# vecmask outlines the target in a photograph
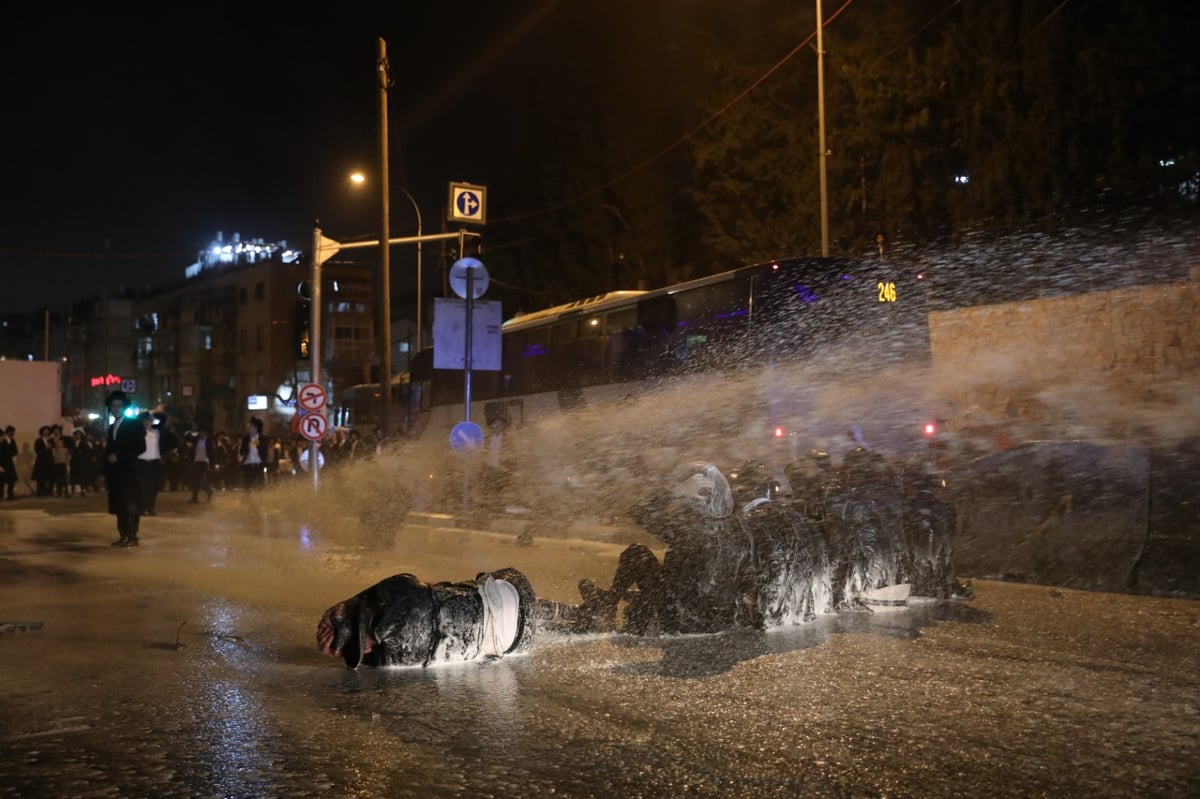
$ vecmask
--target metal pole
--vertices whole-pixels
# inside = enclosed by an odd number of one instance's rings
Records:
[[[466,272],[465,311],[464,377],[465,422],[470,422],[471,416],[471,378],[472,356],[474,280],[474,270],[469,267]],[[463,505],[465,511],[471,508],[470,497],[469,465],[466,458],[463,458]]]
[[[380,355],[381,415],[382,435],[385,442],[390,438],[391,375],[390,272],[389,214],[388,109],[388,66],[385,40],[381,36],[378,40],[379,52],[378,68],[379,82],[381,204],[380,265]]]
[[[464,366],[465,406],[465,421],[470,421],[471,389],[471,360],[473,305],[473,285],[474,275],[472,269],[466,269],[465,309],[466,314],[465,325]],[[458,235],[459,243],[459,260],[465,257],[465,230],[460,230]]]
[[[824,258],[829,256],[828,211],[826,180],[826,162],[828,153],[826,145],[825,120],[824,71],[823,24],[822,0],[816,0],[816,17],[817,27],[816,36],[818,60],[818,105],[819,127],[819,170],[820,192],[821,234],[821,253]]]
[[[423,294],[422,284],[423,280],[422,255],[423,234],[422,229],[422,215],[418,204],[409,191],[402,187],[398,187],[399,191],[408,199],[415,212],[417,224],[417,234],[416,238],[417,250],[417,258],[416,262],[417,276],[416,290],[417,294],[416,323],[417,330],[416,337],[416,352],[420,352],[422,345],[423,310],[422,306]]]
[[[473,294],[474,276],[474,269],[466,269],[465,316],[464,378],[465,396],[465,421],[469,422],[471,417],[471,386],[472,364],[473,318],[473,308],[474,298]]]
[[[315,224],[313,235],[310,314],[310,333],[309,338],[311,369],[310,382],[323,384],[320,378],[321,316],[321,228]],[[314,492],[319,490],[319,443],[315,440],[310,443],[310,471],[312,475]]]
[[[416,321],[417,325],[416,340],[416,352],[421,352],[423,341],[423,290],[422,285],[423,277],[422,250],[423,242],[419,241],[417,245],[417,300]],[[417,228],[418,236],[422,236],[422,225],[420,212],[414,200],[414,208],[417,214],[418,227]]]

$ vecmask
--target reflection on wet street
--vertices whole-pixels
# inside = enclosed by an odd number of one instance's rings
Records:
[[[330,535],[328,524],[292,527],[238,498],[201,515],[162,514],[145,522],[139,550],[111,550],[112,518],[99,513],[54,516],[20,509],[0,515],[0,622],[42,621],[42,629],[0,633],[0,796],[152,797],[661,796],[1196,796],[1200,789],[1200,603],[979,581],[972,603],[918,604],[894,612],[845,614],[774,632],[641,639],[617,636],[543,637],[525,657],[428,669],[350,670],[316,650],[314,627],[324,607],[389,574],[409,571],[430,580],[471,578],[480,570],[517,566],[546,596],[571,602],[577,579],[609,577],[621,547],[593,541],[541,539],[519,548],[511,537],[458,530],[400,529],[392,541],[368,547]]]

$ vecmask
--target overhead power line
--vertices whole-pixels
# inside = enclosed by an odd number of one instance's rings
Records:
[[[595,196],[634,175],[675,150],[696,134],[715,122],[787,63],[814,40],[816,34],[815,30],[779,60],[722,106],[698,124],[680,135],[675,141],[601,185],[563,201],[533,212],[489,220],[490,223],[509,223],[523,221],[548,214]],[[844,12],[855,0],[845,0],[842,6],[825,20],[824,25],[828,25]]]

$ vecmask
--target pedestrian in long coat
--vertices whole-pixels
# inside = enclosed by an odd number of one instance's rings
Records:
[[[39,437],[34,443],[35,458],[31,476],[36,485],[36,495],[40,497],[52,496],[54,492],[55,478],[53,449],[54,435],[53,427],[44,424],[39,430]]]
[[[111,545],[130,548],[139,544],[138,533],[142,511],[142,502],[137,469],[138,456],[144,452],[146,447],[144,426],[139,419],[126,417],[124,413],[129,397],[119,389],[108,396],[106,403],[113,420],[109,425],[105,450],[105,471],[109,512],[117,517],[117,525],[120,538]]]

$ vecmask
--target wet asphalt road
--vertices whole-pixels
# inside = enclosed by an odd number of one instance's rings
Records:
[[[405,797],[409,796],[748,797],[1129,797],[1200,796],[1200,603],[977,581],[975,601],[827,618],[815,625],[770,633],[639,640],[620,637],[546,638],[522,658],[425,670],[352,671],[316,651],[314,628],[323,609],[389,574],[408,571],[430,580],[465,580],[482,570],[515,565],[544,595],[571,601],[579,577],[608,581],[620,549],[615,543],[542,538],[518,548],[512,536],[381,524],[287,492],[260,496],[220,495],[211,506],[185,506],[183,494],[163,496],[158,517],[144,519],[141,548],[111,550],[114,525],[96,498],[0,506],[0,622],[41,621],[41,629],[0,633],[0,797]]]

